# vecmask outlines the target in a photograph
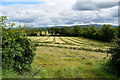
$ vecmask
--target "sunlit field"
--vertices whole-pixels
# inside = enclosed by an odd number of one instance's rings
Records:
[[[41,73],[42,73],[42,77],[49,78],[102,78],[107,77],[105,78],[114,77],[114,76],[109,73],[107,73],[100,71],[103,70],[99,68],[106,60],[104,59],[108,58],[107,55],[106,51],[107,49],[110,45],[110,43],[97,41],[92,40],[83,38],[81,37],[69,37],[51,36],[42,36],[38,37],[30,36],[32,37],[27,37],[34,41],[38,43],[38,44],[35,56],[33,61],[32,66],[37,69],[41,69],[35,72],[31,74],[33,74],[33,77],[41,77]]]
[[[71,37],[53,36],[28,36],[29,40],[30,39],[37,44],[35,54],[33,61],[31,65],[32,65],[31,71],[29,72],[22,73],[22,75],[19,75],[11,70],[10,72],[10,70],[6,73],[11,73],[8,75],[9,74],[4,74],[4,70],[3,73],[3,78],[25,78],[115,78],[115,76],[105,70],[106,66],[105,64],[109,58],[111,54],[107,55],[107,48],[109,48],[111,44],[112,43],[98,41],[84,38],[82,37]]]

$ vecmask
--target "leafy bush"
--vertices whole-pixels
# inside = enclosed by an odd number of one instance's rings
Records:
[[[112,54],[111,57],[111,63],[113,64],[115,71],[117,71],[119,74],[120,76],[120,39],[116,39],[114,42],[114,44],[112,48],[110,48],[108,52]]]
[[[15,30],[14,28],[5,29],[3,26],[3,25],[7,24],[4,21],[4,20],[2,21],[2,25],[0,25],[0,27],[2,27],[2,68],[5,70],[9,69],[13,69],[18,72],[27,71],[29,71],[31,67],[31,64],[33,60],[34,54],[35,56],[34,50],[35,52],[35,46],[33,42],[25,36],[23,36],[25,35],[20,33],[23,31],[19,30]],[[3,17],[2,19],[4,19],[7,20]]]
[[[33,60],[35,47],[34,46],[30,39],[28,39],[24,36],[23,36],[17,32],[5,31],[3,31],[2,36],[2,52],[3,50],[2,55],[3,68],[11,68],[11,67],[15,70],[21,72],[19,71],[29,70],[30,68],[30,64],[31,64]]]

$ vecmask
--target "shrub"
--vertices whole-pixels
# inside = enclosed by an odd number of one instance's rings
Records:
[[[3,50],[2,55],[2,62],[3,68],[12,68],[17,71],[20,72],[26,70],[30,70],[30,64],[32,63],[34,55],[34,51],[35,49],[34,45],[30,39],[28,39],[24,36],[23,36],[17,32],[5,31],[3,31],[2,36],[2,52]]]
[[[108,53],[109,53],[113,54],[111,56],[111,64],[113,64],[115,71],[119,73],[120,76],[120,39],[116,39],[115,41],[114,39],[114,45],[109,49]]]
[[[23,31],[20,29],[16,30],[13,28],[6,29],[4,25],[6,25],[5,21],[6,19],[7,21],[6,16],[2,16],[1,19],[2,25],[0,24],[1,29],[2,27],[2,68],[5,70],[9,69],[13,69],[18,72],[27,71],[29,71],[31,67],[31,64],[33,60],[34,54],[35,56],[34,50],[35,52],[35,46],[33,42],[24,35],[24,33],[20,33]]]

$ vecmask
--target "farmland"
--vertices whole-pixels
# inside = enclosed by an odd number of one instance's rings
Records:
[[[101,69],[99,69],[100,66],[98,65],[102,65],[104,62],[107,54],[106,53],[107,48],[110,47],[110,43],[97,41],[92,40],[83,38],[81,37],[69,37],[51,36],[32,36],[27,38],[31,38],[30,39],[37,42],[38,44],[36,52],[32,65],[37,71],[32,73],[31,75],[33,75],[34,78],[42,77],[49,78],[86,78],[107,78],[111,77],[112,79],[114,76],[112,74],[103,72],[102,74]],[[37,70],[40,69],[41,71]],[[30,75],[28,75],[29,76],[30,78]]]
[[[97,52],[104,52],[102,53],[106,52],[107,48],[110,47],[110,44],[106,42],[95,41],[93,40],[87,39],[80,37],[59,37],[55,36],[57,37],[53,36],[44,36],[46,37],[42,36],[40,37],[27,37],[30,38],[32,40],[37,42],[39,46],[55,47],[64,48],[72,49],[83,50]]]
[[[112,44],[108,42],[104,42],[88,39],[81,37],[72,37],[54,36],[28,36],[27,38],[31,39],[31,40],[37,44],[35,54],[33,61],[31,65],[31,71],[29,72],[22,73],[22,75],[20,75],[16,73],[12,70],[8,70],[7,72],[3,71],[2,77],[5,78],[115,78],[116,76],[109,72],[108,72],[105,70],[106,66],[107,65],[105,65],[108,60],[108,59],[110,56],[110,54],[108,54],[108,58],[106,52],[108,47],[112,46],[110,45]],[[109,70],[108,67],[107,69]],[[5,74],[8,73],[10,74]]]

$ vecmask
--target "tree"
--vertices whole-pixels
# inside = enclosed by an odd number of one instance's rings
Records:
[[[98,39],[104,41],[109,41],[113,39],[114,37],[114,30],[113,30],[111,25],[103,25],[103,28],[102,26],[96,34],[98,35]]]
[[[43,30],[45,34],[46,37],[47,34],[47,29],[45,27]]]
[[[39,28],[40,36],[42,35],[42,30],[43,29]]]
[[[49,28],[48,31],[49,34],[55,35],[59,34],[60,29],[57,27],[51,27],[53,28]]]
[[[95,25],[90,26],[84,27],[82,33],[83,37],[94,39],[95,39],[95,35],[94,35],[97,30],[95,27]]]
[[[82,30],[81,26],[78,25],[74,27],[73,30],[73,35],[76,36],[80,36],[82,31]]]
[[[73,28],[69,27],[63,27],[61,28],[60,29],[60,35],[65,36],[73,36]]]
[[[54,34],[54,30],[53,27],[48,29],[48,33],[53,35]]]

